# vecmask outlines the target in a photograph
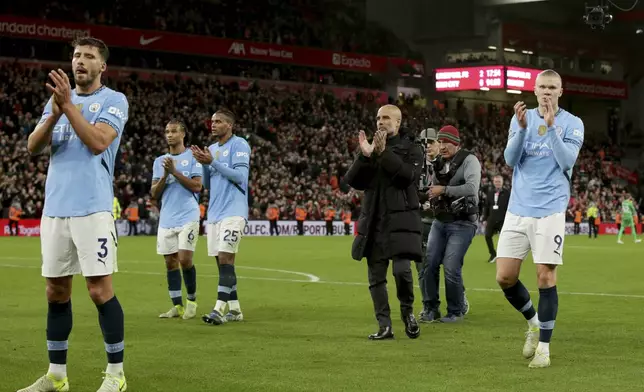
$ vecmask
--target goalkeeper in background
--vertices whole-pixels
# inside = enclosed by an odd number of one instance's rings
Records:
[[[637,212],[632,200],[632,196],[628,193],[622,203],[622,219],[620,229],[619,228],[617,243],[623,245],[622,236],[626,226],[630,226],[632,235],[636,244],[642,241],[637,238],[637,233],[636,228],[634,222],[634,216]]]

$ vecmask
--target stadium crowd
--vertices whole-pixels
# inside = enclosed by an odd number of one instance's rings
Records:
[[[136,2],[117,0],[107,3],[85,3],[81,6],[63,1],[34,0],[27,2],[0,2],[0,13],[37,17],[45,19],[107,25],[249,40],[257,42],[314,47],[339,51],[408,57],[413,54],[407,44],[379,25],[366,20],[365,16],[358,8],[339,2],[328,2],[321,6],[316,0],[267,1],[219,0],[192,0],[177,2],[166,0],[148,0]]]
[[[357,142],[357,132],[361,129],[370,130],[374,128],[375,103],[336,99],[333,95],[307,91],[298,93],[261,89],[255,86],[243,91],[236,83],[225,85],[214,79],[142,80],[125,76],[118,80],[108,80],[107,84],[127,94],[130,104],[130,117],[117,161],[114,191],[123,207],[135,202],[153,208],[149,200],[152,164],[155,157],[165,153],[164,127],[169,119],[178,118],[186,122],[189,132],[187,144],[209,145],[210,115],[219,107],[230,107],[238,116],[237,134],[248,139],[253,149],[250,185],[251,219],[264,219],[269,204],[279,208],[279,219],[293,219],[296,205],[303,205],[308,211],[307,219],[322,220],[326,206],[333,206],[338,211],[350,208],[356,218],[361,196],[343,183],[342,178],[352,161]],[[21,202],[25,217],[39,217],[42,211],[44,184],[48,162],[47,154],[31,157],[26,150],[26,138],[34,128],[48,98],[43,87],[46,75],[42,70],[26,67],[17,63],[0,64],[0,153],[0,200],[5,210],[15,201]],[[503,154],[511,112],[509,106],[479,105],[472,114],[458,101],[453,109],[436,104],[425,107],[416,106],[412,97],[398,101],[404,112],[404,126],[417,131],[451,122],[460,128],[464,146],[474,151],[482,163],[482,196],[491,184],[492,176],[502,174],[508,186],[512,170],[504,162]],[[582,151],[575,171],[569,215],[571,219],[576,208],[586,209],[591,201],[596,202],[604,220],[611,220],[624,191],[602,172],[602,158],[618,155],[618,151],[595,148],[587,143]]]

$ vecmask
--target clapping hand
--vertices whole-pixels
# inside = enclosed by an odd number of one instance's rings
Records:
[[[523,129],[527,129],[526,107],[525,103],[522,101],[518,101],[514,106],[514,111],[518,122],[522,130]]]
[[[54,99],[52,104],[57,104],[59,109],[63,110],[71,104],[72,104],[71,95],[71,85],[69,79],[67,75],[61,68],[56,71],[50,71],[49,76],[54,83],[55,87],[50,84],[51,83],[46,83],[46,87],[48,91],[52,94]],[[54,115],[56,113],[53,111]]]
[[[163,161],[162,165],[165,170],[165,174],[166,176],[169,174],[174,174],[175,170],[176,170],[175,165],[174,159],[170,157],[166,157]]]
[[[196,146],[191,146],[191,149],[193,153],[193,155],[198,162],[202,164],[209,165],[213,162],[213,157],[209,149],[205,146],[203,150]]]
[[[374,137],[373,148],[373,152],[377,154],[381,154],[384,150],[386,145],[387,134],[386,131],[377,131]]]
[[[548,128],[550,128],[554,125],[555,113],[554,108],[550,99],[548,99],[547,102],[546,107],[545,105],[544,119]]]
[[[374,144],[369,143],[365,134],[364,130],[360,130],[359,135],[359,144],[361,151],[362,155],[366,157],[370,157],[374,150]]]

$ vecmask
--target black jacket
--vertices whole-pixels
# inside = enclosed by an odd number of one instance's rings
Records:
[[[493,208],[495,204],[495,195],[497,189],[493,188],[486,193],[486,199],[483,210],[483,221],[502,222],[505,217],[509,202],[510,195],[510,191],[506,188],[502,188],[498,197],[497,203],[498,207],[497,210]]]
[[[420,205],[417,191],[424,157],[422,150],[404,129],[398,135],[387,140],[385,151],[378,156],[374,155],[368,158],[360,154],[346,174],[344,180],[349,185],[355,189],[365,191],[357,227],[358,234],[353,244],[352,257],[357,260],[373,257],[390,259],[394,257],[406,258],[418,261],[422,259],[421,245],[422,241],[422,227],[420,213]],[[378,248],[377,255],[372,253]]]

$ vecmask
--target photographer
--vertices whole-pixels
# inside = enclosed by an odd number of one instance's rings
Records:
[[[378,332],[368,336],[372,340],[393,339],[392,324],[386,284],[388,266],[391,259],[397,295],[400,302],[401,317],[405,325],[405,332],[409,338],[417,338],[421,332],[413,313],[413,303],[414,299],[411,261],[421,260],[421,232],[420,205],[417,192],[421,171],[423,157],[421,148],[416,144],[413,136],[405,130],[400,130],[401,114],[399,108],[393,105],[385,105],[379,109],[377,116],[377,131],[371,144],[367,140],[364,131],[360,131],[359,137],[360,153],[344,177],[344,181],[356,190],[364,190],[364,196],[357,229],[358,233],[352,245],[352,258],[359,261],[365,256],[367,260],[369,287],[379,328]]]
[[[419,321],[423,322],[432,321],[427,318],[428,312],[428,301],[423,280],[423,268],[426,263],[426,249],[428,237],[431,229],[432,222],[434,218],[430,208],[428,191],[433,177],[433,162],[439,154],[439,146],[437,140],[437,131],[431,127],[421,132],[419,141],[425,152],[425,159],[419,185],[419,199],[421,206],[421,219],[423,228],[422,235],[422,252],[423,256],[422,260],[416,262],[416,267],[418,274],[419,286],[421,291],[423,303],[423,309],[419,315]]]
[[[481,177],[481,165],[474,154],[460,147],[460,132],[454,127],[449,125],[442,128],[437,135],[440,148],[440,156],[434,165],[433,181],[429,193],[431,207],[435,215],[427,245],[427,263],[424,269],[423,279],[428,300],[429,311],[427,315],[428,321],[455,322],[461,321],[469,306],[465,301],[462,277],[462,269],[464,257],[476,232],[478,217],[478,194]],[[444,267],[447,305],[447,315],[440,319],[439,280],[441,263]]]

